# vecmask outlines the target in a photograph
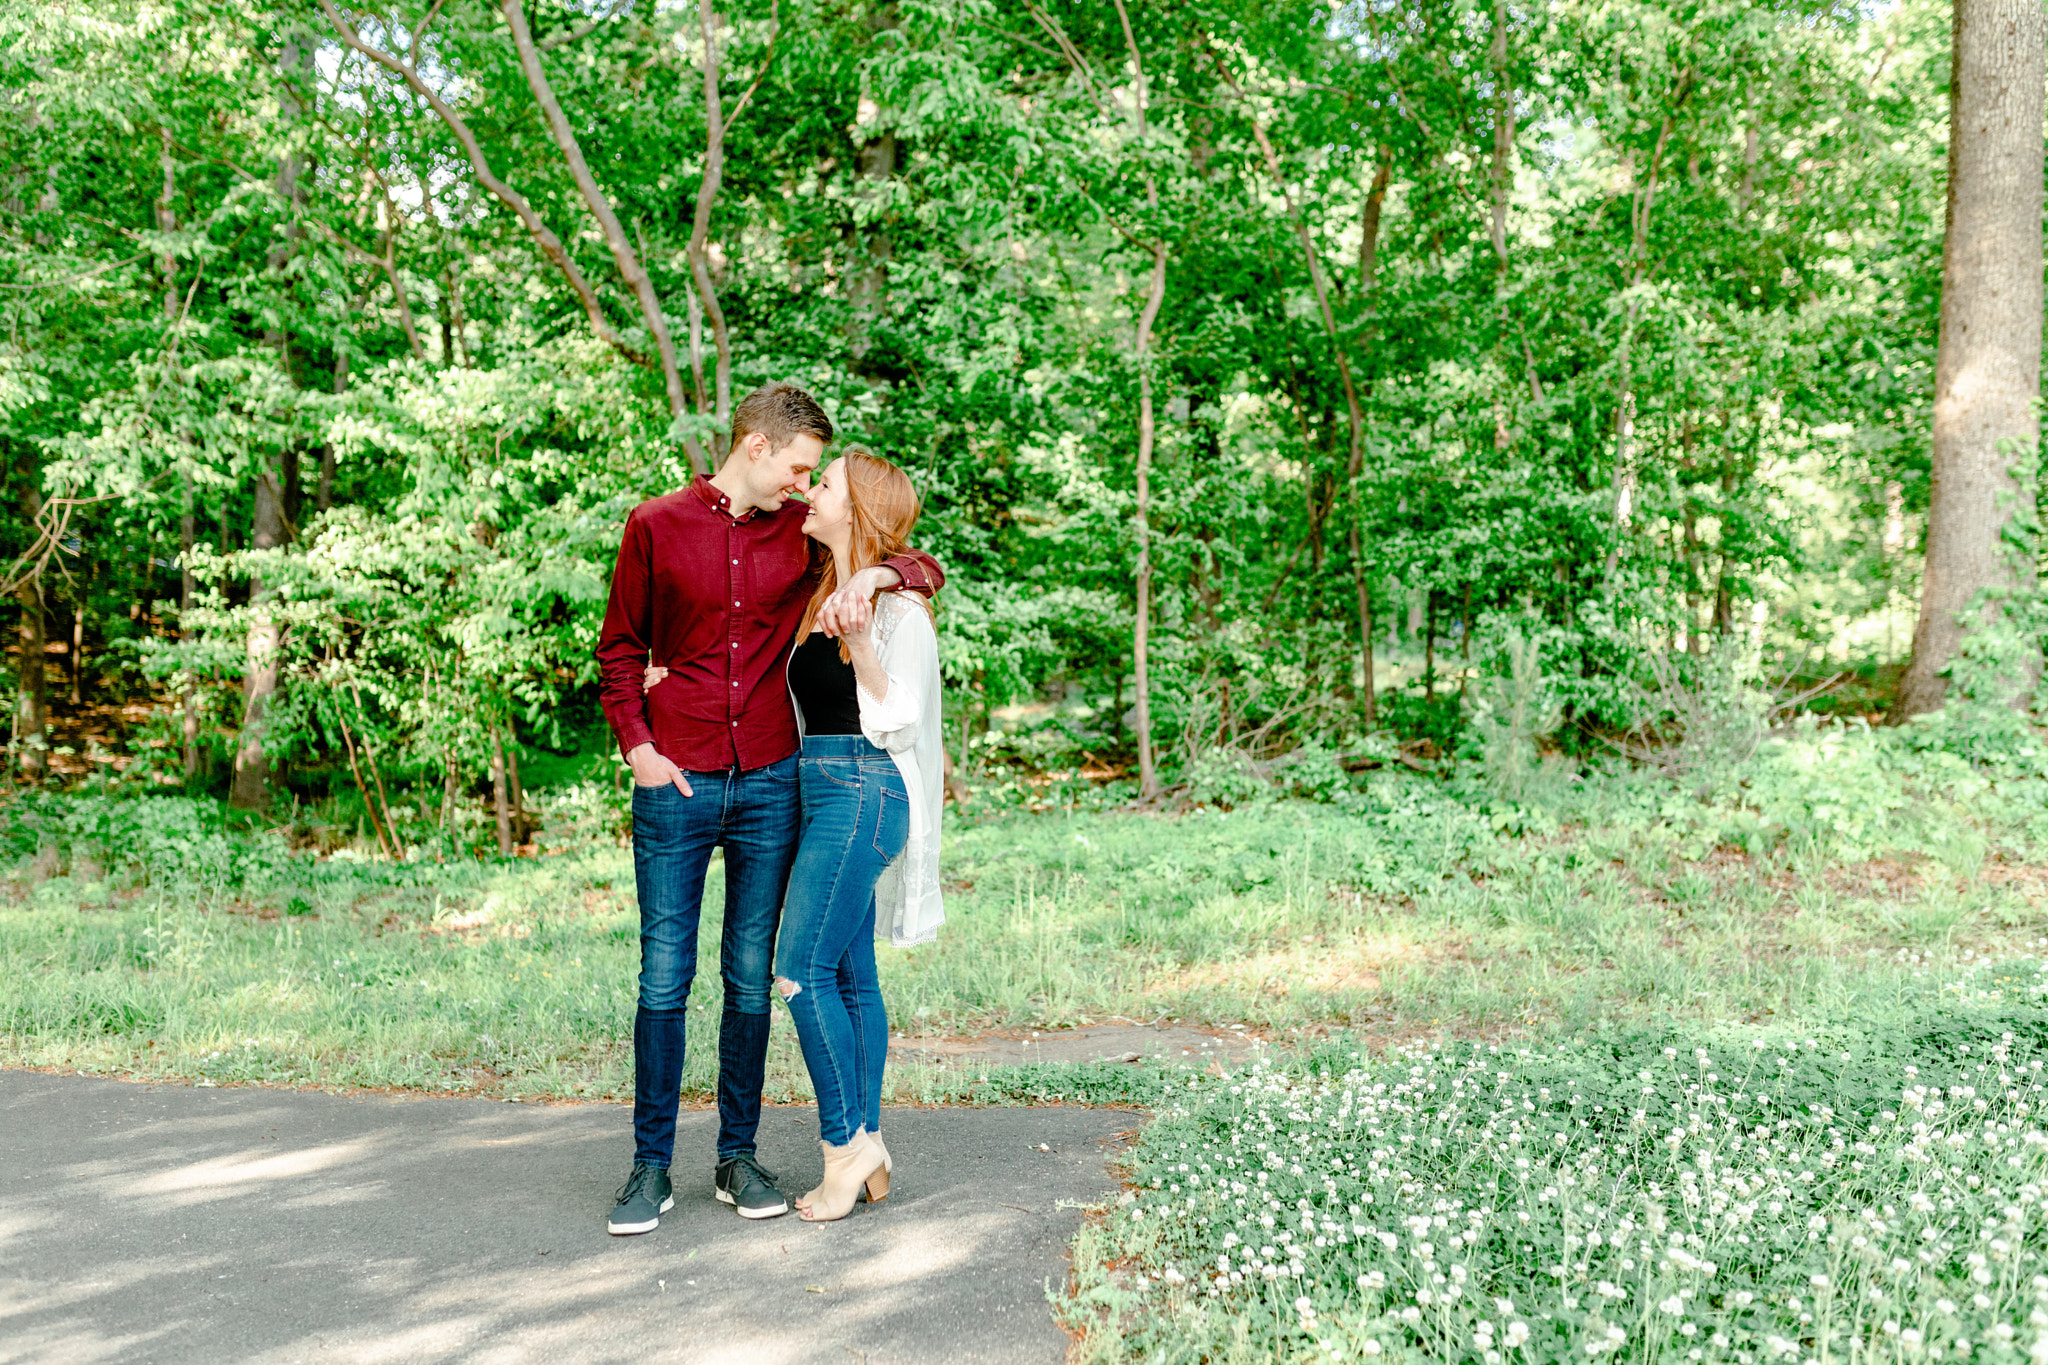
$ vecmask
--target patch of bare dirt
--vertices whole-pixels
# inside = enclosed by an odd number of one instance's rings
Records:
[[[999,1065],[1051,1063],[1137,1062],[1146,1059],[1203,1064],[1218,1060],[1234,1065],[1249,1061],[1264,1043],[1247,1029],[1210,1031],[1187,1027],[1118,1023],[1059,1030],[1009,1031],[965,1038],[905,1035],[891,1041],[890,1059],[900,1063],[979,1063]]]

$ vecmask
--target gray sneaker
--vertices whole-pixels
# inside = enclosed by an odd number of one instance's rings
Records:
[[[732,1205],[743,1218],[764,1219],[782,1215],[788,1211],[788,1202],[776,1185],[776,1177],[760,1166],[752,1152],[746,1152],[719,1162],[715,1178],[715,1196],[719,1201]]]
[[[627,1182],[618,1192],[616,1205],[610,1216],[606,1230],[613,1235],[629,1235],[645,1233],[658,1227],[660,1215],[673,1208],[672,1183],[667,1169],[643,1163],[635,1165]]]

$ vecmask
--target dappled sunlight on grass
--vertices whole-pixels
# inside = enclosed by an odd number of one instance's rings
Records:
[[[1504,809],[1433,784],[1394,779],[1346,807],[1286,801],[1166,818],[1104,812],[953,820],[947,839],[948,920],[935,945],[877,951],[894,1029],[927,1037],[1133,1019],[1280,1032],[1350,1027],[1389,1037],[1537,1035],[1626,1018],[1796,1019],[1895,1009],[1968,954],[1995,955],[2040,934],[2048,865],[2048,827],[2025,801],[1941,771],[1953,794],[1918,801],[1913,778],[1829,739],[1884,799],[1850,812],[1821,768],[1797,767],[1723,803],[1676,796],[1642,779],[1590,781],[1549,807]],[[173,1077],[201,1085],[254,1083],[619,1100],[631,1095],[630,1037],[639,944],[630,852],[605,840],[537,859],[399,866],[215,851],[208,864],[245,870],[196,880],[133,867],[83,885],[18,866],[0,915],[0,1054],[10,1064]],[[722,869],[714,862],[707,885],[684,1086],[708,1097],[715,1074]],[[769,1094],[801,1100],[810,1094],[794,1035],[780,1009],[771,1036]]]

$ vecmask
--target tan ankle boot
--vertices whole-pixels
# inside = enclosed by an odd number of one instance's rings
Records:
[[[821,1140],[825,1169],[822,1183],[798,1202],[799,1214],[806,1221],[834,1221],[845,1217],[852,1209],[861,1188],[873,1173],[882,1168],[886,1153],[867,1140],[858,1129],[846,1145],[836,1147]]]
[[[869,1203],[879,1203],[887,1198],[893,1169],[893,1162],[879,1132],[865,1132],[865,1139],[881,1156],[881,1166],[868,1176],[865,1185],[866,1196]]]

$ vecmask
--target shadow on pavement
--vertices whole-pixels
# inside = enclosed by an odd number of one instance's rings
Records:
[[[809,1226],[791,1217],[749,1224],[709,1197],[715,1114],[686,1111],[679,1127],[675,1209],[646,1237],[609,1238],[602,1224],[632,1157],[626,1109],[188,1088],[0,1071],[0,1362],[488,1362],[653,1360],[768,1365],[784,1362],[1059,1362],[1067,1347],[1045,1299],[1066,1277],[1065,1245],[1085,1204],[1113,1188],[1105,1163],[1118,1134],[1141,1121],[1130,1112],[1073,1108],[887,1111],[883,1127],[898,1165],[890,1199],[836,1224]],[[814,1110],[769,1107],[760,1133],[760,1157],[795,1193],[820,1176]]]

